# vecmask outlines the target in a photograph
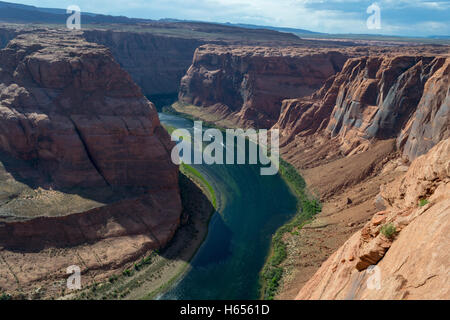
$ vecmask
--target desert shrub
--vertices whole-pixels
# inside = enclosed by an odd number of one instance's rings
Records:
[[[270,260],[270,264],[273,266],[277,266],[283,262],[287,256],[287,250],[286,245],[280,238],[278,241],[274,241],[273,244],[273,251],[272,256]]]
[[[129,276],[129,277],[133,275],[131,274],[133,274],[131,270],[127,269],[123,271],[123,275],[125,276]]]
[[[419,204],[420,207],[422,207],[429,203],[430,202],[426,199],[420,199]]]
[[[392,223],[388,223],[384,225],[381,228],[380,232],[385,236],[388,238],[392,238],[397,232],[396,228]]]
[[[142,264],[146,265],[151,263],[152,260],[152,256],[148,256],[146,257],[142,260]]]
[[[278,290],[280,280],[281,280],[283,273],[283,269],[280,267],[267,266],[264,270],[263,273],[263,278],[265,283],[264,298],[266,300],[273,300]]]

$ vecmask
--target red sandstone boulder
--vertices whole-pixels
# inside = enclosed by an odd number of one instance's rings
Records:
[[[348,59],[341,72],[328,80],[320,90],[310,97],[284,100],[280,117],[274,128],[280,128],[285,143],[289,143],[295,136],[307,136],[321,131],[339,140],[342,153],[349,154],[365,150],[372,139],[381,139],[398,138],[397,146],[404,150],[404,154],[411,160],[431,149],[438,142],[450,136],[449,81],[449,58],[444,56],[420,56],[396,55],[384,57],[374,56]]]

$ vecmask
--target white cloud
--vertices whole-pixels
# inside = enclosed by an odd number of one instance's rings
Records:
[[[410,35],[427,34],[434,34],[437,30],[441,34],[450,33],[449,21],[429,21],[425,18],[421,19],[414,17],[406,23],[408,10],[416,10],[420,8],[431,10],[445,14],[445,10],[450,11],[450,1],[400,0],[378,0],[370,1],[348,0],[208,0],[79,0],[27,0],[18,2],[49,7],[66,7],[72,4],[78,4],[83,11],[103,13],[114,15],[125,15],[134,17],[155,19],[164,18],[176,18],[180,19],[269,25],[298,28],[331,33],[371,33],[366,27],[366,20],[368,15],[365,11],[365,4],[369,5],[373,2],[378,2],[382,9],[382,29],[375,32],[390,34],[398,33]],[[400,17],[391,16],[387,19],[383,19],[386,10],[403,10],[404,14]],[[432,27],[439,24],[440,29]]]

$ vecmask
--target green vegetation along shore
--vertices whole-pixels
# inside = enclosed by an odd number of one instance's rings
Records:
[[[297,199],[297,211],[294,217],[287,223],[278,229],[272,238],[271,250],[270,251],[260,275],[261,298],[267,300],[273,300],[280,286],[284,271],[282,265],[283,261],[287,258],[287,246],[283,239],[284,235],[288,233],[298,232],[305,224],[311,223],[315,215],[321,211],[321,206],[319,201],[313,196],[307,192],[306,182],[291,164],[280,158],[280,163],[279,172],[284,181],[286,182]],[[171,106],[167,106],[162,111],[184,117],[194,121],[199,119],[194,115],[187,113],[189,111],[184,109],[181,103],[176,103]],[[213,123],[207,122],[206,126],[217,128],[224,132],[225,128],[218,126]],[[170,128],[165,128],[170,132]],[[179,109],[178,111],[174,107]]]
[[[175,102],[174,104],[163,107],[162,110],[165,113],[170,114],[188,119],[194,122],[197,121],[202,121],[203,127],[208,128],[212,128],[217,129],[223,132],[225,132],[227,128],[226,127],[217,125],[214,121],[211,121],[203,118],[201,113],[197,115],[195,114],[190,114],[189,111],[196,110],[200,108],[190,105],[179,102]],[[167,129],[170,135],[173,131],[171,126],[167,126],[166,131]]]
[[[305,225],[311,222],[314,216],[321,211],[321,206],[318,200],[307,193],[306,184],[304,180],[292,165],[280,158],[280,165],[279,172],[282,177],[287,183],[298,200],[297,211],[296,215],[286,224],[279,228],[272,238],[272,246],[264,267],[261,273],[261,298],[268,300],[272,300],[277,292],[284,272],[283,268],[280,266],[287,257],[287,248],[286,244],[283,240],[283,236],[287,233],[293,232],[297,232]]]
[[[211,185],[203,176],[200,172],[193,167],[189,165],[182,163],[180,166],[180,171],[190,179],[196,182],[196,183],[202,190],[211,202],[214,208],[217,209],[217,201],[216,194],[214,189]]]
[[[180,168],[180,172],[185,175],[192,180],[196,182],[196,183],[203,191],[206,194],[213,205],[213,207],[217,209],[217,200],[214,188],[211,185],[203,176],[199,171],[192,166],[181,162]],[[177,129],[175,127],[165,124],[163,126],[170,135]]]

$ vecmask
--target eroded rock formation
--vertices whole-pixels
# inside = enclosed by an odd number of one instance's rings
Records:
[[[366,150],[372,139],[381,139],[398,138],[397,144],[411,160],[427,151],[438,142],[450,136],[449,127],[450,116],[449,101],[449,58],[444,56],[396,56],[374,56],[349,59],[340,73],[328,80],[324,86],[310,97],[283,101],[281,117],[275,127],[281,128],[286,144],[296,136],[306,136],[324,130],[332,137],[336,137],[340,140],[341,150],[345,155]]]
[[[280,104],[283,99],[309,95],[322,86],[325,80],[340,70],[346,60],[346,56],[338,51],[289,47],[283,48],[206,45],[197,49],[191,66],[181,82],[179,100],[184,103],[202,107],[211,107],[211,112],[221,113],[225,117],[235,118],[235,122],[248,126],[254,126],[264,128],[269,128],[276,122],[280,113]]]
[[[19,36],[0,52],[2,65],[1,149],[19,158],[39,162],[38,167],[58,186],[142,186],[155,189],[171,187],[176,184],[177,171],[168,158],[169,137],[160,125],[154,106],[142,96],[139,88],[131,80],[127,73],[122,70],[105,48],[85,42],[76,37],[60,38],[57,34],[38,33]]]
[[[90,280],[105,278],[111,272],[148,251],[165,245],[171,238],[180,222],[181,206],[178,185],[178,169],[170,160],[170,137],[160,124],[154,105],[146,99],[127,73],[122,70],[105,47],[85,41],[79,34],[62,31],[54,32],[48,30],[20,35],[0,51],[0,149],[5,156],[19,159],[11,165],[3,161],[5,182],[27,184],[29,189],[39,188],[39,192],[12,193],[5,205],[10,219],[0,224],[0,287],[25,292],[40,283],[51,283],[65,276],[65,268],[71,265],[79,265]],[[78,194],[78,198],[96,200],[89,205],[90,210],[78,211],[74,196],[70,197],[74,208],[55,211],[61,194]],[[50,218],[43,207],[38,218],[27,216],[26,206],[10,206],[15,202],[32,205],[34,200],[39,205],[49,203],[48,211],[53,211]],[[19,160],[26,164],[18,168]],[[106,199],[105,193],[113,195]],[[100,269],[106,272],[96,274]]]
[[[177,37],[167,37],[146,33],[93,30],[87,30],[82,34],[88,41],[100,44],[110,48],[111,52],[115,58],[121,65],[132,77],[132,78],[142,89],[145,96],[164,100],[164,98],[176,97],[178,93],[180,81],[191,63],[194,52],[197,47],[206,42],[199,39],[189,39]]]
[[[288,236],[292,246],[304,246],[291,250],[298,254],[293,265],[302,265],[285,281],[282,297],[294,298],[301,287],[298,299],[411,299],[448,298],[448,276],[441,267],[449,262],[448,249],[443,243],[448,243],[448,158],[450,120],[449,103],[449,56],[444,53],[431,54],[424,48],[420,54],[400,54],[396,52],[352,58],[348,60],[341,71],[327,80],[323,86],[311,96],[283,101],[281,115],[275,127],[281,130],[283,156],[297,167],[305,178],[309,187],[322,200],[323,210],[311,225],[300,231],[298,238]],[[383,279],[380,290],[368,290],[367,280],[372,281],[373,265],[380,266]],[[380,233],[381,226],[395,226],[399,238],[390,238]],[[420,198],[434,204],[420,207]],[[430,243],[421,235],[422,231],[431,237]],[[308,246],[320,248],[308,251]],[[330,237],[334,241],[328,241],[323,238]],[[440,220],[439,226],[433,222]]]
[[[177,99],[181,79],[185,74],[192,62],[195,50],[200,46],[206,44],[229,44],[236,43],[240,45],[245,44],[286,45],[290,43],[303,42],[293,34],[261,29],[249,29],[223,25],[205,23],[185,22],[168,22],[156,21],[139,24],[129,28],[121,28],[113,25],[110,30],[94,29],[85,29],[82,36],[89,41],[104,45],[110,49],[114,57],[142,89],[144,94],[159,106],[169,105]]]

